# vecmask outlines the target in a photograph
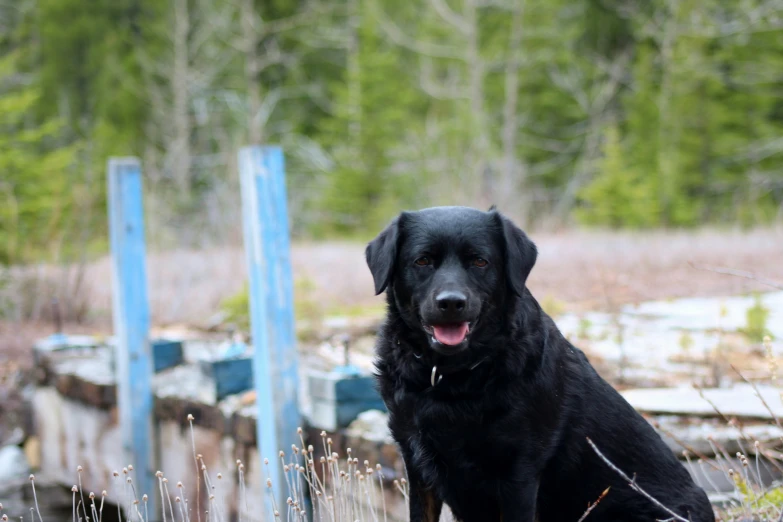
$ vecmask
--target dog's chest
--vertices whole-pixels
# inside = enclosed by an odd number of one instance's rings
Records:
[[[421,470],[429,482],[436,483],[461,475],[469,475],[473,477],[497,475],[497,468],[503,461],[503,454],[506,444],[496,433],[503,430],[503,419],[496,410],[488,406],[480,399],[456,402],[419,399],[413,407],[412,424],[412,432],[409,438],[414,465]]]

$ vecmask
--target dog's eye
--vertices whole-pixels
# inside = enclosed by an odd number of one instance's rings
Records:
[[[415,264],[419,266],[427,266],[431,264],[431,262],[430,258],[426,256],[423,256],[415,260]]]
[[[478,257],[473,260],[473,265],[480,268],[486,267],[488,265],[488,261],[482,258]]]

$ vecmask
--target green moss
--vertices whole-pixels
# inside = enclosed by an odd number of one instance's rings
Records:
[[[324,315],[323,309],[319,302],[313,297],[316,287],[312,280],[305,278],[299,278],[294,283],[294,298],[295,320],[300,321],[307,321],[311,326],[320,322]],[[226,314],[226,321],[235,324],[238,328],[246,331],[249,330],[249,290],[247,284],[241,291],[223,300],[220,305],[220,309]]]
[[[549,295],[547,295],[541,300],[540,304],[542,308],[548,315],[552,317],[556,317],[563,314],[566,308],[564,303]]]
[[[370,306],[364,305],[337,305],[330,307],[325,311],[324,315],[329,316],[360,317],[373,316],[382,316],[385,312],[386,308],[384,304]]]
[[[226,321],[235,324],[240,330],[249,330],[249,292],[247,286],[237,293],[224,299],[220,304],[220,308],[226,315]]]
[[[681,334],[679,341],[679,345],[683,353],[688,353],[694,344],[694,340],[692,336],[686,331]]]
[[[592,325],[591,321],[589,319],[582,317],[584,318],[580,318],[577,333],[577,338],[586,340],[590,338],[590,329]]]
[[[767,326],[768,319],[771,311],[763,304],[761,296],[755,293],[754,300],[754,304],[746,310],[746,326],[740,330],[751,340],[755,342],[762,342],[765,336],[771,336]]]

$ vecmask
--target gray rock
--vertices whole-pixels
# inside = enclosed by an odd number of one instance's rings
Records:
[[[394,442],[388,427],[388,415],[378,410],[368,410],[360,414],[349,426],[346,431],[346,435],[362,438],[369,441],[391,444]]]
[[[7,483],[26,479],[30,473],[30,468],[26,458],[22,449],[14,445],[9,445],[0,448],[0,485]]]

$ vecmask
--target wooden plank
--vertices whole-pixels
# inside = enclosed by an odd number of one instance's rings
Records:
[[[111,158],[108,163],[108,202],[113,283],[113,321],[117,344],[117,366],[118,399],[123,447],[127,462],[132,462],[135,470],[134,479],[138,498],[147,493],[150,499],[155,499],[153,460],[153,395],[151,385],[153,367],[149,337],[149,309],[147,293],[146,254],[142,193],[142,178],[140,162],[135,158]]]
[[[252,343],[254,347],[253,364],[254,384],[258,411],[257,436],[261,464],[257,469],[264,470],[263,459],[268,457],[271,476],[274,482],[278,506],[284,506],[287,496],[284,477],[277,454],[281,450],[290,451],[290,445],[296,441],[296,429],[299,423],[297,395],[297,359],[293,321],[293,288],[291,277],[287,211],[282,151],[277,147],[254,147],[241,148],[239,156],[243,217],[243,230],[249,277],[250,316]],[[267,512],[272,513],[271,498],[267,497]]]
[[[288,214],[284,156],[281,148],[277,146],[262,147],[262,158],[267,176],[258,176],[259,190],[266,193],[270,216],[269,226],[262,229],[266,232],[265,242],[269,247],[267,254],[271,265],[267,271],[270,333],[269,339],[272,344],[274,357],[272,368],[276,377],[275,391],[278,408],[278,438],[283,447],[290,450],[291,444],[301,445],[296,430],[301,424],[301,418],[298,402],[298,359],[296,341],[293,282],[290,250],[290,230]]]
[[[730,455],[755,451],[754,442],[758,441],[766,448],[775,447],[783,435],[783,429],[778,428],[775,424],[767,421],[747,421],[739,422],[739,426],[729,426],[724,420],[717,418],[666,416],[654,416],[648,419],[658,432],[664,441],[677,456],[682,457],[683,450],[687,450],[691,455],[713,457],[716,450],[724,450]]]
[[[773,419],[773,414],[779,418],[783,418],[783,403],[781,399],[781,389],[769,386],[758,386],[759,393],[772,411],[772,414],[757,395],[752,386],[745,384],[737,384],[730,388],[708,389],[703,390],[704,399],[698,390],[693,388],[667,388],[633,389],[621,392],[622,396],[638,411],[647,413],[685,415],[713,417],[718,416],[715,407],[724,415],[744,418]]]

